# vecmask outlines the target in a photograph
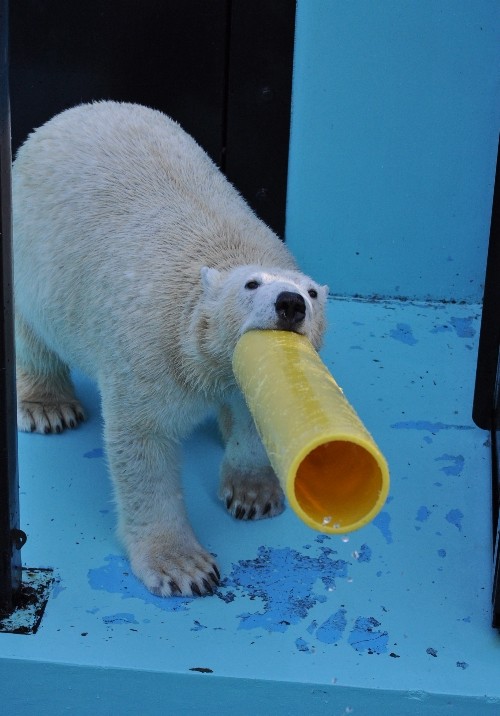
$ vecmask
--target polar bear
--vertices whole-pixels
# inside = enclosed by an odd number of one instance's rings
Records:
[[[69,366],[75,366],[97,381],[101,393],[105,445],[118,508],[119,531],[135,574],[157,596],[212,594],[221,578],[213,557],[199,544],[186,516],[180,482],[179,441],[213,409],[218,409],[226,446],[221,471],[220,498],[237,519],[257,519],[278,515],[283,509],[283,496],[231,370],[231,357],[238,338],[248,329],[281,329],[304,334],[319,348],[325,325],[326,288],[300,272],[285,245],[252,211],[201,148],[175,122],[160,112],[137,105],[104,101],[67,109],[31,134],[19,151],[13,167],[13,195],[18,417],[19,430],[52,433],[76,427],[85,417],[70,380]]]

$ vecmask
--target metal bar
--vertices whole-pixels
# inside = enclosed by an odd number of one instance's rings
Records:
[[[492,421],[493,416],[498,364],[500,353],[500,322],[498,318],[500,314],[500,168],[500,153],[497,157],[496,179],[493,200],[488,256],[486,270],[480,338],[479,343],[473,411],[473,419],[479,427],[490,430],[493,428]]]
[[[495,390],[493,422],[491,433],[492,471],[492,504],[493,526],[493,540],[494,546],[493,569],[492,608],[492,625],[496,628],[500,629],[500,521],[499,517],[500,509],[500,464],[499,447],[500,415],[500,360],[499,362]]]
[[[494,540],[493,577],[492,600],[492,623],[493,627],[500,629],[500,525],[498,517],[499,513],[500,475],[499,466],[498,443],[498,431],[500,427],[500,417],[497,405],[496,418],[496,422],[491,434],[492,452],[492,474],[493,518]]]
[[[16,596],[21,586],[21,562],[19,549],[23,545],[19,528],[19,494],[17,464],[17,436],[15,424],[15,376],[13,319],[11,241],[12,237],[11,200],[11,145],[9,91],[8,86],[8,0],[0,0],[0,215],[0,292],[1,296],[0,317],[0,612],[9,613],[14,609]]]
[[[492,625],[500,629],[500,555],[499,506],[500,485],[498,445],[499,415],[500,336],[500,239],[500,153],[497,153],[496,179],[493,200],[488,254],[486,270],[481,326],[478,354],[473,410],[473,418],[478,426],[491,431],[491,449],[492,463],[491,467],[493,562],[492,608]]]

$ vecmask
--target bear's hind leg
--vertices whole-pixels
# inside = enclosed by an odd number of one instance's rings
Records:
[[[22,317],[16,314],[16,350],[17,418],[18,429],[25,432],[52,433],[60,433],[65,428],[74,428],[85,419],[84,411],[75,397],[68,366],[52,351],[44,343],[26,323]]]
[[[284,511],[284,496],[276,476],[270,464],[250,413],[241,394],[237,394],[232,400],[221,407],[219,414],[219,426],[226,445],[226,449],[222,465],[219,496],[230,513],[237,519],[252,520],[276,516]]]

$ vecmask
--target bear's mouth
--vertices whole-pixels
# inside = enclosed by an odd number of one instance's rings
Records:
[[[285,331],[288,332],[293,332],[302,335],[306,333],[303,322],[299,324],[291,324],[287,321],[278,319],[276,323],[275,330]]]

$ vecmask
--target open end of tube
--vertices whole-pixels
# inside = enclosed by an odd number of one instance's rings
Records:
[[[347,532],[353,529],[357,529],[371,520],[381,508],[387,492],[387,486],[381,466],[373,455],[362,446],[348,441],[333,441],[316,447],[302,461],[296,473],[294,485],[295,497],[300,508],[309,518],[309,523],[318,530],[329,532]]]

